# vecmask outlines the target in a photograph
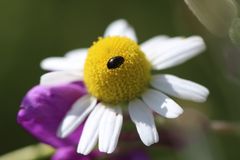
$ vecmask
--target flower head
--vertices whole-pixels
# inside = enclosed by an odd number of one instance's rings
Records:
[[[59,124],[57,133],[59,137],[65,139],[75,132],[86,118],[86,121],[78,145],[77,152],[86,155],[90,153],[98,142],[100,152],[112,153],[115,149],[117,145],[123,121],[123,116],[122,112],[128,111],[132,121],[136,125],[137,131],[143,143],[148,146],[159,141],[158,133],[154,122],[153,111],[166,118],[175,118],[183,113],[183,109],[165,94],[176,97],[197,102],[204,102],[210,92],[205,87],[190,81],[172,75],[162,74],[155,74],[154,70],[161,70],[178,65],[199,54],[205,49],[205,45],[201,37],[197,36],[186,38],[180,37],[170,38],[166,36],[157,36],[141,44],[137,44],[137,39],[133,28],[124,20],[117,20],[107,28],[103,38],[99,38],[89,49],[83,49],[77,50],[67,53],[65,57],[56,57],[48,58],[42,61],[41,66],[43,69],[55,71],[42,75],[40,85],[43,86],[56,86],[77,81],[82,81],[86,87],[87,93],[74,102],[64,116],[61,117],[62,121]]]
[[[137,43],[130,39],[125,37],[120,37],[115,36],[111,37],[101,38],[98,42],[97,42],[89,49],[84,68],[84,82],[87,88],[89,93],[97,98],[97,99],[107,103],[111,103],[115,104],[128,101],[133,99],[140,95],[147,87],[149,83],[151,71],[150,73],[150,64],[146,58],[145,54],[141,50]]]

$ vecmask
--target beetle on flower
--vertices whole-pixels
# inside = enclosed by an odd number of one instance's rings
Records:
[[[77,152],[86,155],[91,152],[98,142],[100,152],[112,153],[115,149],[117,145],[123,121],[123,116],[122,112],[128,111],[132,121],[136,125],[137,131],[143,143],[148,146],[158,142],[159,138],[152,111],[164,117],[169,118],[176,118],[183,113],[183,109],[167,95],[187,100],[198,102],[204,102],[209,94],[208,89],[203,86],[188,80],[182,79],[173,75],[161,74],[155,71],[165,69],[179,65],[199,54],[205,50],[205,44],[201,37],[197,36],[193,36],[188,38],[180,37],[171,38],[167,36],[157,36],[139,45],[134,30],[126,21],[121,19],[113,22],[107,28],[103,37],[100,37],[89,49],[80,49],[69,52],[63,57],[53,57],[42,60],[41,67],[46,70],[53,71],[45,74],[41,77],[40,86],[56,86],[75,82],[82,81],[88,93],[80,97],[74,102],[62,119],[56,134],[63,139],[67,138],[86,120],[77,148]]]

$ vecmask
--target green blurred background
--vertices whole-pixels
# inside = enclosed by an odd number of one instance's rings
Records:
[[[240,57],[239,48],[235,47],[226,39],[216,37],[209,33],[199,22],[182,0],[161,1],[153,0],[127,0],[115,1],[111,0],[40,0],[0,0],[0,38],[0,94],[1,100],[0,115],[0,154],[2,154],[27,145],[38,142],[16,124],[16,115],[22,98],[27,91],[33,86],[38,84],[40,75],[44,72],[39,68],[39,63],[43,58],[51,56],[60,56],[70,50],[82,47],[88,47],[97,37],[102,35],[105,28],[111,21],[120,18],[125,18],[135,27],[140,43],[156,35],[163,34],[173,36],[180,36],[201,35],[205,39],[207,46],[207,52],[180,66],[165,71],[163,72],[172,73],[184,78],[189,79],[204,85],[210,89],[210,96],[207,102],[203,104],[198,104],[176,100],[185,107],[193,107],[205,114],[211,119],[216,120],[222,120],[237,123],[240,119]],[[211,132],[206,135],[204,144],[194,148],[199,151],[191,153],[181,152],[176,152],[165,149],[159,149],[158,154],[154,154],[155,159],[180,159],[209,160],[213,159],[220,160],[231,160],[240,159],[240,135],[235,133],[223,134]]]

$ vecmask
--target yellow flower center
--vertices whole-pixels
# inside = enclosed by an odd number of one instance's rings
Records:
[[[116,36],[112,37],[101,38],[90,47],[88,53],[85,64],[84,69],[84,81],[86,86],[89,93],[96,97],[100,100],[104,102],[113,104],[125,102],[135,98],[139,96],[145,89],[149,85],[150,75],[150,64],[141,50],[137,43],[126,37],[121,37]]]

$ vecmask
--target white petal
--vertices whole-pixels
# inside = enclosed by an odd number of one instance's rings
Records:
[[[209,92],[207,88],[201,85],[188,80],[185,80],[175,76],[171,75],[156,75],[152,77],[151,85],[155,88],[166,93],[167,94],[183,99],[190,100],[197,102],[205,102],[209,94]]]
[[[166,36],[156,36],[149,40],[148,40],[142,44],[141,43],[141,48],[142,50],[146,55],[150,62],[151,62],[157,58],[158,57],[165,53],[174,47],[176,44],[181,43],[184,38],[182,37],[178,37],[170,38]]]
[[[166,42],[166,40],[169,40],[169,37],[165,35],[160,35],[153,37],[150,39],[146,41],[141,44],[141,49],[144,51],[148,51],[150,49],[154,48],[161,43]]]
[[[95,146],[97,142],[97,140],[99,133],[99,128],[100,122],[102,118],[103,114],[105,110],[105,107],[100,103],[98,103],[98,104],[95,108],[91,113],[88,118],[84,126],[82,134],[80,138],[79,144],[78,145],[77,152],[82,154],[85,155],[89,154],[93,149]]]
[[[127,21],[123,19],[118,19],[120,20],[117,20],[113,22],[109,25],[105,31],[104,36],[104,37],[109,36],[125,36],[135,41],[137,41],[137,39],[134,29],[129,25]]]
[[[77,100],[72,106],[71,108],[65,116],[58,130],[58,136],[62,138],[64,138],[68,136],[70,134],[83,122],[86,117],[90,112],[96,106],[97,100],[97,99],[89,95],[85,95]]]
[[[65,56],[65,57],[72,58],[81,58],[85,59],[87,55],[88,49],[86,48],[82,48],[78,49],[72,50],[66,53]]]
[[[155,47],[153,47],[149,52],[151,53],[147,53],[147,51],[145,51],[147,56],[150,60],[153,66],[153,69],[159,70],[164,69],[178,65],[183,63],[188,60],[204,51],[206,47],[204,42],[202,38],[198,36],[191,36],[193,37],[185,38],[181,38],[179,37],[170,39],[165,41],[166,42],[161,43]]]
[[[54,71],[58,71],[75,70],[83,70],[85,61],[87,54],[87,49],[77,49],[72,51],[71,51],[67,53],[66,54],[64,57],[50,57],[43,60],[40,64],[41,68],[45,70]]]
[[[156,128],[152,112],[151,111],[141,100],[137,99],[133,100],[129,103],[129,108],[128,108],[130,116],[132,120],[135,124],[139,135],[143,143],[147,146],[149,146],[159,141],[159,137]]]
[[[151,61],[156,53],[158,53],[162,48],[160,47],[164,47],[161,45],[164,44],[169,41],[170,38],[168,36],[162,35],[158,35],[160,36],[156,36],[146,41],[139,46],[141,46],[141,50],[146,54],[147,58]]]
[[[57,71],[53,72],[50,72],[45,74],[41,76],[40,81],[40,85],[49,86],[53,85],[57,85],[66,83],[70,83],[75,81],[79,81],[83,79],[83,76],[81,72],[80,71],[78,72],[73,72],[75,71],[70,72],[64,71]]]
[[[100,123],[99,130],[99,149],[101,152],[112,153],[115,149],[118,142],[119,137],[122,125],[123,118],[120,107],[114,106],[114,108],[107,106],[107,107],[103,115],[103,117]]]
[[[176,103],[171,99],[162,93],[158,91],[152,89],[148,89],[142,96],[144,102],[154,111],[163,116],[167,118],[175,118],[182,114],[183,113],[183,109]]]
[[[68,59],[64,57],[51,57],[44,59],[40,64],[41,68],[45,70],[52,71],[60,71],[76,69],[80,69],[81,67],[81,63],[80,63],[74,59]]]

